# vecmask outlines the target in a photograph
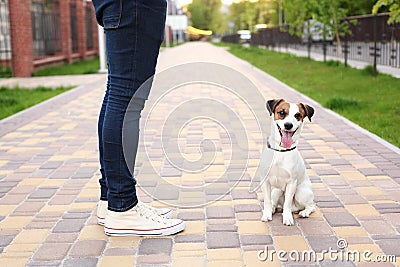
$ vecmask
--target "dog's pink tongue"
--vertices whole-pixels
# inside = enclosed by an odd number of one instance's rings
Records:
[[[283,145],[286,149],[289,149],[292,145],[293,144],[292,133],[287,131],[282,131],[282,136],[281,141]]]

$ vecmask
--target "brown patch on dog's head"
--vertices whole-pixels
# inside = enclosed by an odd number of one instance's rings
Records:
[[[299,108],[299,112],[301,116],[298,116],[300,117],[296,119],[303,121],[305,117],[309,117],[308,118],[311,122],[311,117],[312,117],[314,113],[314,109],[310,106],[302,103],[301,102],[297,104]]]
[[[268,101],[267,102],[267,108],[270,114],[270,115],[274,114],[274,120],[284,119],[289,112],[290,104],[283,99],[273,99]]]

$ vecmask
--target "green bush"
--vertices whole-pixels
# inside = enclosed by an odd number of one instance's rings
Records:
[[[375,74],[374,69],[375,68],[371,65],[369,65],[365,67],[362,71],[363,74],[369,76],[374,76],[378,75],[379,72],[377,70]]]
[[[342,110],[349,109],[357,107],[361,106],[360,105],[359,101],[352,99],[348,99],[339,97],[335,97],[328,100],[325,105],[328,108],[334,110]]]
[[[337,67],[341,65],[342,63],[340,61],[334,60],[328,60],[324,63],[328,66]]]

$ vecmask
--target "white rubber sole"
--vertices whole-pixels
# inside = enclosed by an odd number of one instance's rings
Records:
[[[185,228],[185,223],[186,222],[182,221],[180,223],[175,225],[164,228],[156,229],[141,230],[133,229],[116,229],[104,227],[105,234],[111,236],[163,236],[172,235],[180,232],[184,230]]]
[[[105,224],[105,218],[102,218],[97,216],[97,223],[102,226],[106,225]]]
[[[160,215],[168,219],[172,219],[173,217],[173,210],[170,210],[166,213]],[[100,218],[102,217],[97,216],[97,223],[102,226],[106,225],[105,224],[105,218]]]

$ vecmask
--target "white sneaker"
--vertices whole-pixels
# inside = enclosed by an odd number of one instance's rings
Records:
[[[108,210],[108,203],[109,202],[100,200],[98,204],[97,213],[97,221],[99,225],[103,225],[105,224],[105,220]],[[173,218],[173,210],[172,210],[168,208],[155,208],[146,204],[142,202],[140,202],[144,205],[156,211],[157,213],[158,214],[165,217],[169,219]]]
[[[126,236],[130,235],[143,236],[162,236],[175,234],[185,229],[185,222],[179,219],[168,219],[158,214],[157,209],[148,206],[141,202],[139,202],[136,206],[129,210],[124,212],[118,212],[108,211],[104,226],[105,234],[113,236]]]

